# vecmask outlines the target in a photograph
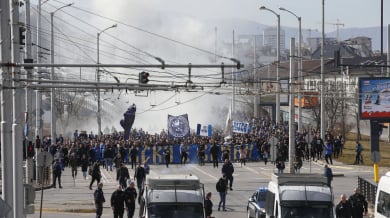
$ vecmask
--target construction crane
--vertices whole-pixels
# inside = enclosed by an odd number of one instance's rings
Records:
[[[325,23],[331,25],[335,25],[337,28],[337,39],[336,37],[338,43],[340,41],[339,34],[339,27],[342,26],[343,26],[344,28],[345,24],[339,22],[339,20],[338,18],[336,23]]]

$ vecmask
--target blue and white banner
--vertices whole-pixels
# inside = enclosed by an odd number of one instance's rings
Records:
[[[233,121],[232,126],[232,131],[236,133],[248,133],[249,131],[249,123],[241,122]]]
[[[190,132],[190,130],[188,118],[188,114],[185,114],[177,116],[168,115],[168,133],[169,137],[180,138],[184,137],[189,136]]]
[[[197,124],[197,135],[201,136],[205,136],[210,137],[212,136],[212,125],[207,125]]]

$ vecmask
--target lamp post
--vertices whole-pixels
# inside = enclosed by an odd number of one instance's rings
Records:
[[[321,47],[321,73],[320,78],[321,82],[320,97],[320,120],[321,118],[320,125],[320,135],[323,140],[325,136],[325,111],[324,88],[325,83],[324,74],[324,50],[325,42],[324,44],[325,36],[325,32],[324,34],[325,28],[325,0],[322,0],[322,31],[321,36],[322,34]]]
[[[52,143],[56,143],[56,119],[55,100],[55,88],[51,88],[51,139]],[[66,7],[73,5],[73,3],[69,3],[69,4],[63,6],[50,13],[50,15],[51,21],[50,19],[51,25],[51,47],[50,51],[51,55],[51,63],[53,66],[54,62],[54,24],[53,20],[54,18],[54,14],[58,11]],[[51,79],[53,82],[54,78],[54,68],[55,67],[51,66]]]
[[[274,11],[265,7],[266,6],[262,6],[258,9],[262,10],[266,10],[272,13],[277,16],[277,23],[278,21],[277,28],[277,50],[276,73],[276,78],[277,82],[276,87],[276,120],[275,120],[277,125],[279,124],[280,116],[280,82],[279,73],[280,55],[280,15],[278,14]]]
[[[117,27],[117,24],[115,24],[111,26],[106,28],[103,30],[97,33],[97,64],[96,79],[99,86],[100,81],[100,77],[99,60],[99,43],[100,35],[107,30],[113,28]],[[100,94],[100,90],[98,87],[97,94],[97,115],[98,131],[98,135],[102,134],[101,133],[101,109]]]
[[[302,95],[302,58],[301,54],[302,48],[302,40],[301,21],[301,17],[298,16],[294,13],[282,7],[278,8],[283,11],[285,11],[291,14],[297,18],[299,23],[299,27],[298,46],[298,56],[299,60],[298,65],[298,132],[302,133],[302,99],[301,101]]]

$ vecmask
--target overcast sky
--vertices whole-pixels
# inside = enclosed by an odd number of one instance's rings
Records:
[[[259,11],[259,6],[264,6],[281,14],[281,25],[286,26],[297,26],[296,20],[290,15],[285,12],[279,11],[278,7],[283,7],[302,17],[302,28],[306,28],[321,29],[322,13],[322,0],[192,0],[96,0],[81,1],[75,1],[80,4],[90,7],[91,2],[95,3],[99,11],[113,12],[112,16],[117,16],[114,11],[121,10],[125,6],[129,13],[138,13],[141,15],[147,16],[149,12],[169,12],[180,13],[191,16],[201,18],[238,18],[256,21],[264,24],[271,25],[275,22],[275,16],[266,11]],[[325,21],[328,23],[336,23],[337,19],[347,27],[359,27],[380,26],[380,12],[381,0],[325,0]],[[384,0],[384,25],[390,23],[390,1]],[[331,30],[336,27],[328,24],[325,28]]]
[[[276,16],[267,11],[260,11],[259,7],[264,6],[281,14],[281,26],[298,27],[297,19],[286,12],[280,11],[278,7],[283,7],[302,17],[302,28],[321,31],[322,11],[322,0],[316,0],[68,0],[50,0],[42,6],[44,12],[52,12],[63,5],[73,1],[73,8],[65,8],[56,13],[56,23],[62,18],[70,23],[61,23],[71,29],[73,39],[82,38],[87,40],[80,42],[89,45],[90,49],[85,52],[91,55],[86,61],[91,62],[95,59],[96,47],[96,33],[118,22],[118,27],[105,32],[101,37],[100,58],[100,63],[123,63],[123,56],[127,58],[126,63],[136,63],[135,55],[145,58],[145,54],[140,55],[131,48],[125,42],[151,54],[162,58],[168,63],[199,63],[204,64],[214,60],[213,55],[193,49],[136,29],[130,26],[139,27],[152,33],[160,34],[171,39],[186,43],[192,46],[214,52],[214,21],[222,19],[228,20],[234,18],[252,21],[271,26],[276,26]],[[209,96],[200,92],[190,96],[184,94],[157,107],[155,112],[152,111],[141,113],[149,108],[151,99],[147,98],[135,97],[132,93],[125,97],[127,104],[123,104],[124,110],[133,102],[137,103],[139,115],[135,122],[135,127],[158,131],[166,127],[166,118],[168,114],[177,115],[188,113],[192,129],[198,122],[207,123],[216,116],[210,118],[212,105],[223,107],[230,105],[228,96]],[[344,28],[380,26],[380,0],[325,0],[325,22],[330,24],[325,25],[325,32],[332,32],[336,30],[334,23],[339,22],[344,24]],[[390,24],[390,4],[389,0],[384,0],[384,25]],[[70,59],[85,54],[70,44],[66,46],[71,49]],[[107,43],[110,42],[115,43],[126,51],[132,52],[133,56],[111,48]],[[168,93],[157,96],[157,105],[170,97],[173,93]],[[66,47],[62,48],[58,44],[56,48],[60,55],[66,55]],[[118,126],[122,115],[118,113],[118,118],[112,121]],[[158,63],[153,59],[148,58],[149,63]],[[31,4],[36,4],[39,0],[31,0]],[[194,75],[199,74],[199,71],[193,70]],[[91,122],[91,126],[96,126],[96,122]],[[178,97],[181,104],[176,104]],[[70,13],[73,17],[67,16],[66,13]],[[182,104],[188,100],[190,103]],[[125,81],[126,77],[119,80]],[[89,13],[95,13],[94,17]],[[221,62],[227,60],[217,60]]]

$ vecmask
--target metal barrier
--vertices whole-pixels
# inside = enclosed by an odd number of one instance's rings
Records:
[[[360,177],[358,177],[358,186],[360,190],[361,194],[363,194],[366,198],[367,202],[371,205],[369,206],[374,206],[375,204],[375,200],[377,189],[377,185],[375,184],[373,184],[366,180]]]

